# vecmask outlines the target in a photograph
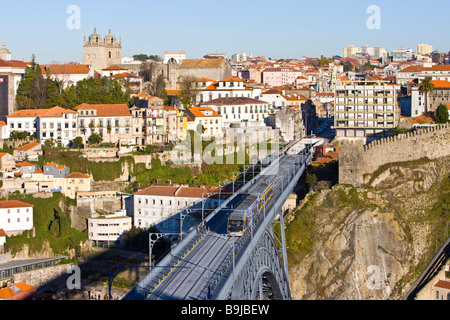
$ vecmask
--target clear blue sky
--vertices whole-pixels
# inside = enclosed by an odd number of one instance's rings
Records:
[[[352,44],[356,46],[382,46],[390,50],[402,46],[415,50],[418,43],[427,43],[441,51],[450,51],[450,34],[448,26],[448,13],[450,9],[450,0],[427,1],[377,0],[306,1],[298,0],[227,0],[223,1],[201,0],[120,0],[99,1],[95,0],[46,0],[36,1],[25,0],[3,2],[0,11],[2,26],[0,33],[0,42],[4,40],[14,59],[29,60],[34,52],[39,63],[59,63],[82,60],[83,51],[82,46],[84,35],[89,36],[95,28],[104,37],[111,28],[114,35],[122,38],[122,57],[140,53],[162,55],[167,51],[185,50],[188,58],[199,58],[208,53],[227,53],[229,58],[236,52],[245,52],[253,55],[277,58],[292,58],[329,56],[342,53],[342,47]],[[370,15],[365,12],[370,5],[378,5],[381,10],[381,30],[371,30],[366,27],[366,22]],[[66,22],[70,15],[66,11],[69,5],[77,5],[80,9],[81,28],[73,30],[66,28]]]

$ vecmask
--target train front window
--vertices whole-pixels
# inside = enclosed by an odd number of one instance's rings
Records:
[[[243,231],[243,220],[229,220],[228,225],[228,231],[231,232],[236,232]]]

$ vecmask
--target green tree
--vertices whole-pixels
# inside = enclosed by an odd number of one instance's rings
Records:
[[[421,94],[425,94],[425,114],[429,113],[428,112],[428,95],[434,91],[435,87],[435,86],[431,81],[433,80],[429,77],[427,77],[421,81],[419,85],[419,91]]]
[[[89,143],[93,145],[95,145],[100,144],[103,140],[103,138],[97,133],[92,133],[90,137],[89,138]]]
[[[189,75],[188,76],[184,76],[180,77],[180,89],[179,98],[184,107],[193,106],[196,102],[197,96],[199,91],[198,86],[197,78],[195,76]]]
[[[437,109],[435,115],[434,119],[436,123],[440,123],[440,124],[449,122],[449,113],[446,106],[444,104],[440,104]]]
[[[316,175],[314,174],[310,174],[308,173],[305,180],[308,185],[309,185],[310,189],[313,189],[315,185],[316,185],[318,180]]]
[[[81,137],[77,137],[73,139],[73,143],[74,143],[76,148],[80,148],[82,146],[83,142],[83,138]]]

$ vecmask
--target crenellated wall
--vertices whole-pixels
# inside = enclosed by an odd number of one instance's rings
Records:
[[[367,182],[363,180],[366,174],[370,174],[377,170],[381,165],[388,163],[416,160],[426,157],[434,159],[450,155],[450,124],[443,124],[433,127],[423,128],[418,131],[396,136],[390,137],[375,141],[367,145],[361,140],[341,140],[339,146],[339,182],[342,184],[350,184],[358,187]]]

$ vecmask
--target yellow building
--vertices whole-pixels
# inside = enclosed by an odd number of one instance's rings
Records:
[[[91,181],[90,176],[78,172],[74,172],[64,178],[62,178],[62,182],[61,191],[65,196],[75,199],[77,192],[82,191],[90,191],[91,187]]]

